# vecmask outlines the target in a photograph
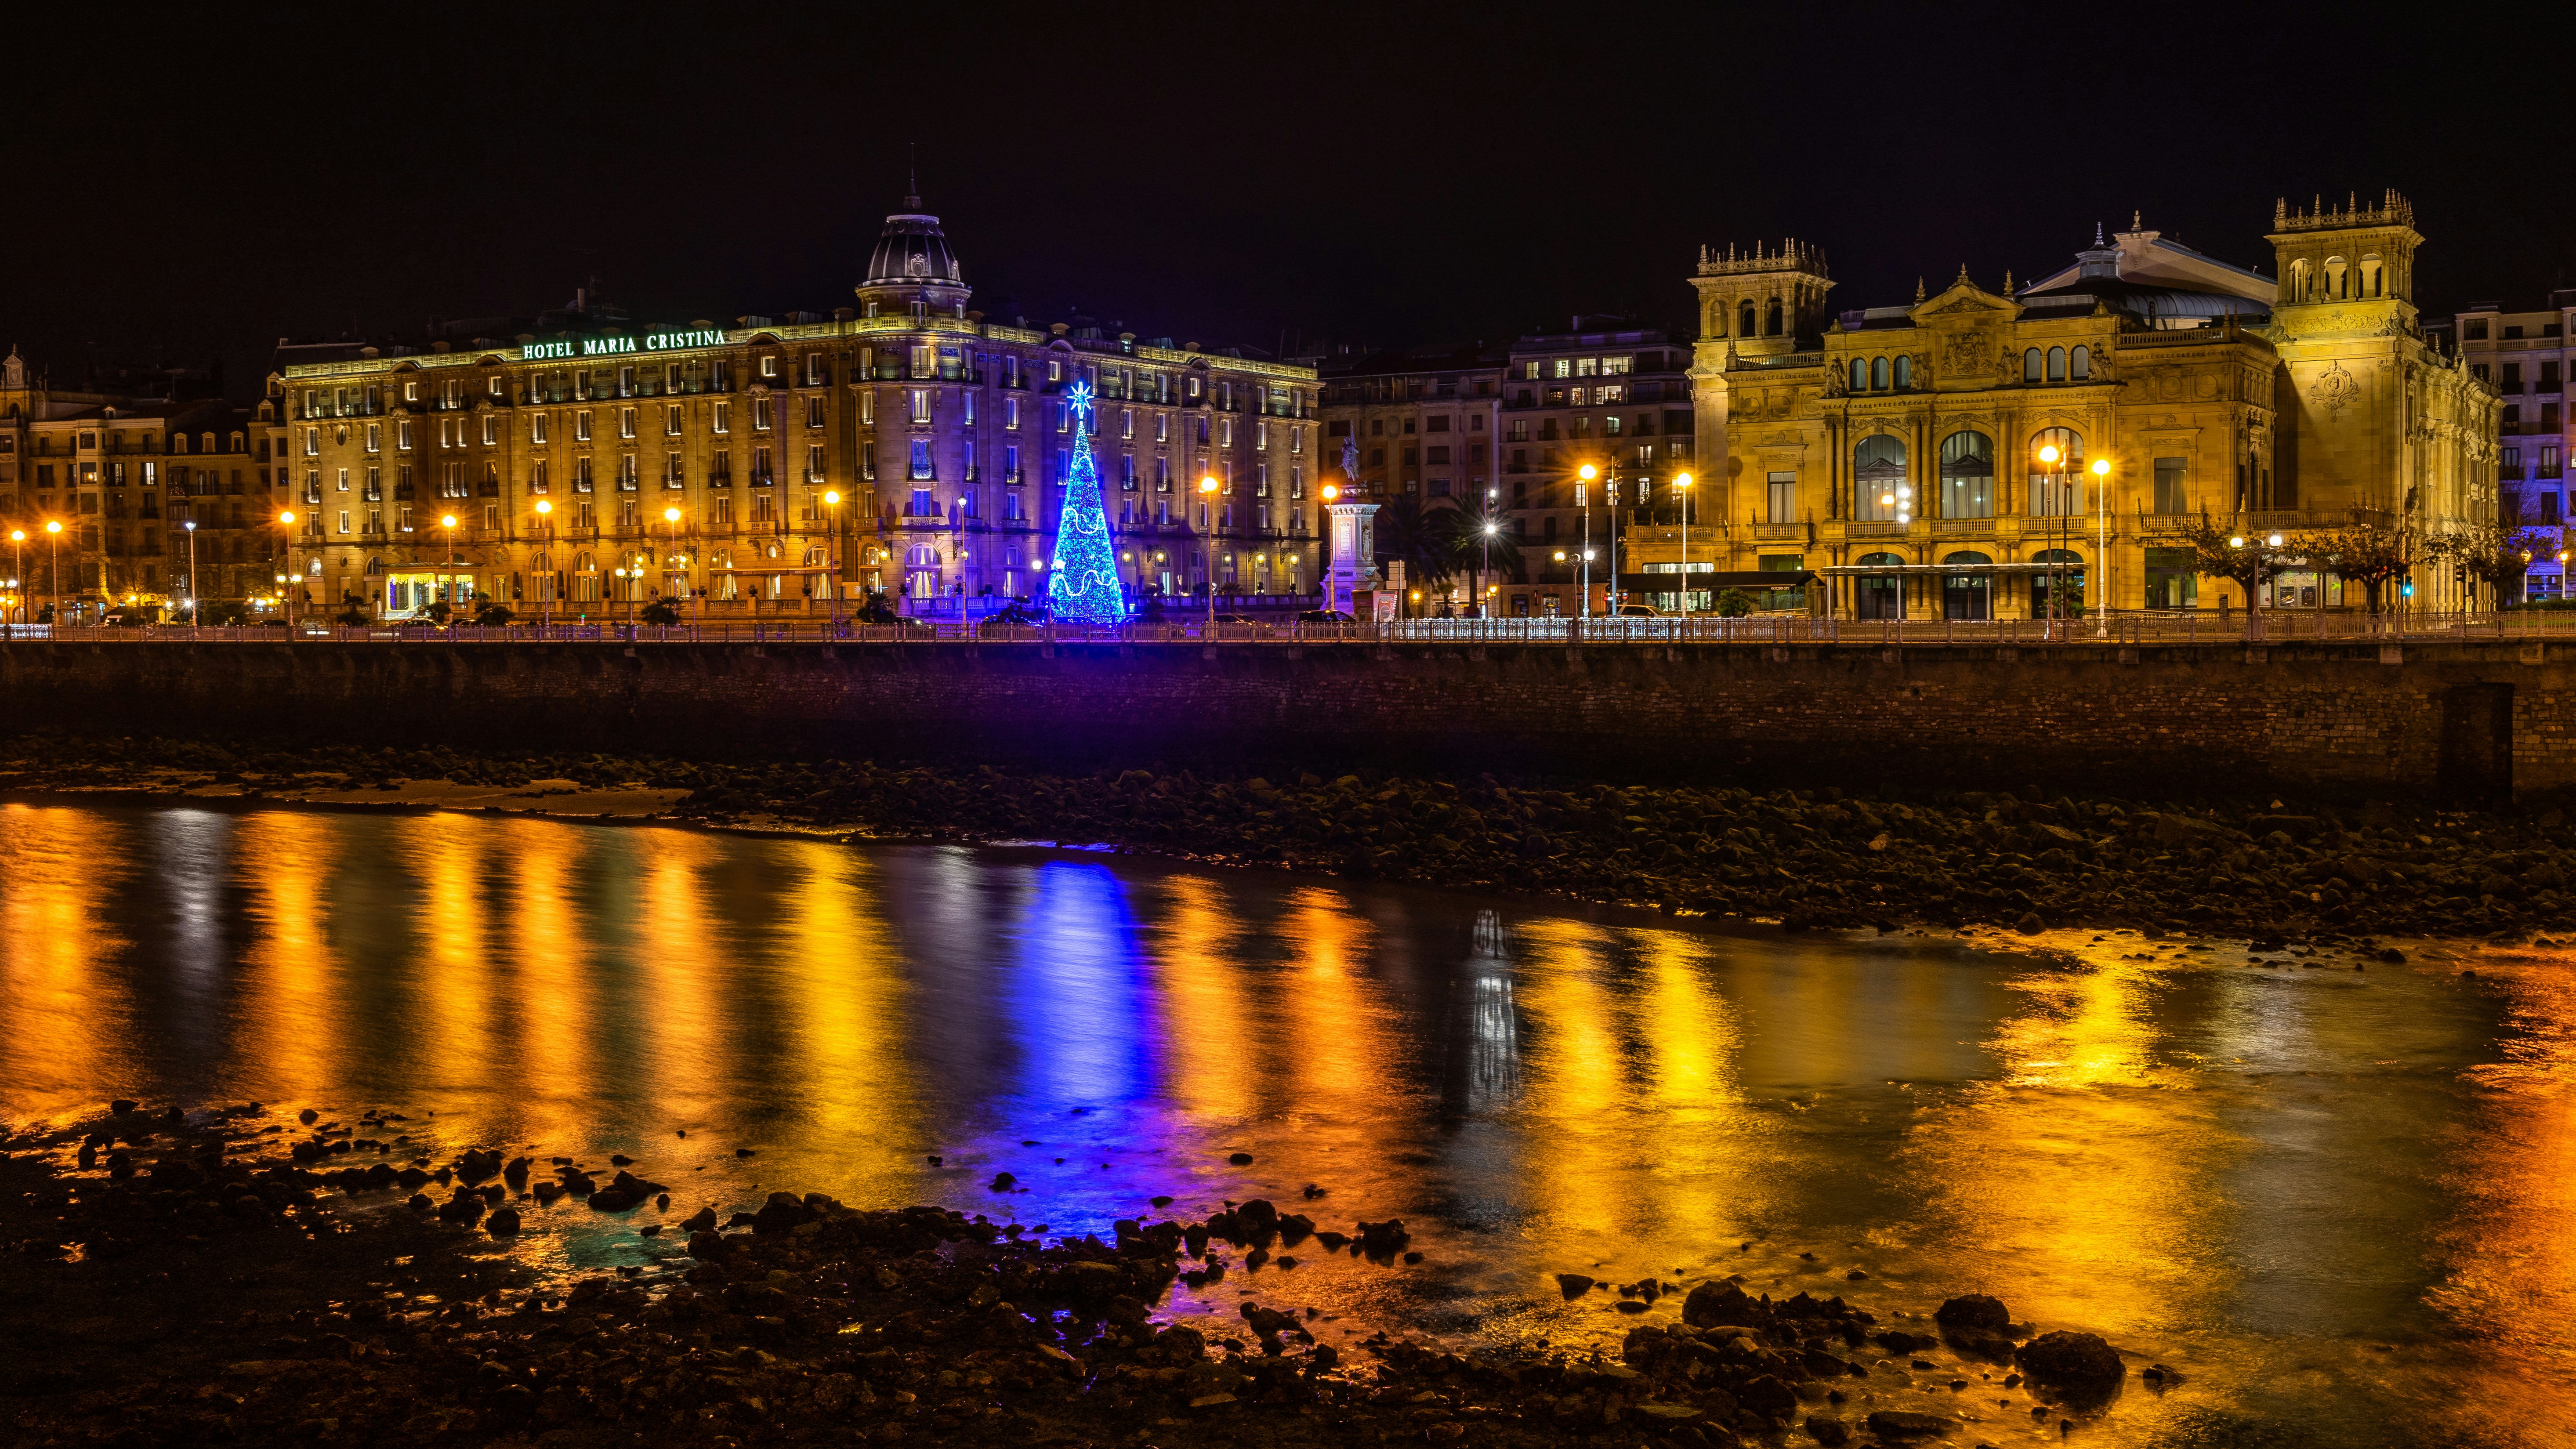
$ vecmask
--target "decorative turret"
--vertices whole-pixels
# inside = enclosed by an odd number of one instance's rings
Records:
[[[1723,255],[1704,245],[1693,284],[1700,295],[1701,343],[1731,342],[1737,354],[1748,358],[1796,352],[1803,338],[1811,346],[1823,327],[1825,294],[1832,286],[1822,250],[1791,238],[1776,250],[1760,244],[1743,254],[1731,247]]]

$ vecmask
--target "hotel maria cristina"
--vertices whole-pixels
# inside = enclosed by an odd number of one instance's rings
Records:
[[[1072,449],[1064,391],[1079,381],[1094,387],[1093,440],[1123,579],[1132,593],[1300,594],[1317,579],[1316,377],[1312,369],[1085,325],[1004,323],[967,309],[971,291],[938,221],[912,199],[887,221],[850,308],[646,324],[589,295],[534,319],[476,318],[441,324],[422,345],[282,344],[269,395],[282,556],[310,605],[408,616],[440,599],[570,615],[668,597],[711,615],[817,612],[880,589],[913,614],[974,614],[1040,594]]]

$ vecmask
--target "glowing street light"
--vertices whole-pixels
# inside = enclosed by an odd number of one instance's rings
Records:
[[[1208,540],[1209,567],[1205,587],[1208,604],[1207,640],[1212,643],[1216,637],[1216,578],[1213,539],[1203,510],[1202,533]],[[1203,475],[1197,487],[1203,498],[1213,497],[1219,490],[1219,481],[1212,475]]]
[[[827,551],[831,572],[827,585],[830,594],[829,615],[835,635],[839,630],[840,582],[838,578],[838,550],[840,546],[840,533],[837,510],[842,497],[837,490],[826,490],[822,499],[830,513],[831,541]]]
[[[1589,599],[1588,564],[1591,554],[1589,543],[1590,496],[1589,485],[1599,474],[1593,463],[1585,462],[1577,470],[1579,480],[1577,502],[1582,511],[1583,525],[1583,557],[1585,561],[1582,580],[1583,597],[1581,611],[1582,617],[1589,618]]]
[[[2107,562],[2108,479],[2112,464],[2107,456],[2095,459],[2089,467],[2097,482],[2097,548],[2092,567],[2099,577],[2095,590],[2097,619],[2097,638],[2107,637],[2107,625],[2109,605],[2109,584]]]
[[[1672,484],[1681,499],[1681,552],[1682,566],[1681,617],[1688,617],[1691,594],[1688,543],[1688,529],[1690,502],[1690,493],[1694,480],[1688,471],[1675,474]]]
[[[294,528],[298,516],[291,510],[281,510],[278,518],[283,534],[283,550],[289,572],[296,572],[294,552]],[[293,597],[285,592],[286,575],[280,573],[277,577],[282,608],[289,628],[290,642],[293,637]]]

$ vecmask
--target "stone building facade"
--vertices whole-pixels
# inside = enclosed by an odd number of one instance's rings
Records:
[[[589,299],[538,319],[461,324],[421,347],[343,347],[284,356],[270,386],[280,411],[297,572],[313,605],[407,616],[438,600],[500,599],[520,614],[621,612],[634,601],[671,596],[711,615],[813,611],[882,588],[913,613],[976,613],[1015,597],[1039,597],[1072,446],[1064,390],[1090,382],[1107,508],[1130,587],[1179,593],[1214,576],[1221,590],[1298,594],[1316,580],[1316,378],[1312,369],[1061,324],[1041,330],[968,311],[971,290],[937,220],[910,198],[881,234],[851,307],[820,313],[641,323]]]
[[[2498,471],[2500,516],[2542,529],[2556,539],[2551,548],[2535,550],[2533,567],[2524,584],[2527,598],[2569,598],[2568,571],[2555,554],[2568,548],[2567,460],[2575,419],[2570,416],[2568,388],[2576,379],[2576,347],[2570,346],[2569,331],[2576,326],[2576,288],[2552,291],[2545,310],[2504,312],[2500,303],[2480,303],[2451,319],[2450,333],[2473,374],[2494,384],[2501,397]]]
[[[271,434],[264,415],[215,398],[188,399],[175,377],[160,377],[158,387],[56,388],[13,350],[0,365],[0,569],[21,580],[10,618],[30,619],[56,604],[63,619],[95,622],[114,608],[164,609],[189,597],[238,600],[269,590],[275,566],[277,531],[269,522]]]
[[[1508,532],[1519,554],[1519,568],[1488,579],[1493,612],[1506,617],[1581,613],[1583,539],[1589,536],[1599,557],[1590,573],[1597,610],[1608,589],[1615,498],[1652,497],[1656,481],[1689,464],[1695,421],[1689,402],[1689,349],[1663,332],[1578,317],[1570,332],[1520,335],[1509,345],[1443,344],[1328,359],[1321,364],[1328,464],[1349,440],[1358,464],[1358,495],[1379,502],[1379,546],[1387,552],[1407,507],[1426,518],[1442,508],[1482,510]],[[1412,587],[1424,612],[1472,607],[1475,570],[1461,570],[1438,589]],[[1596,469],[1588,483],[1576,471],[1587,463]]]
[[[1780,575],[1764,603],[1862,618],[2034,617],[2059,602],[2119,608],[2245,607],[2234,586],[2195,576],[2177,535],[2202,517],[2255,532],[2383,527],[2429,533],[2495,517],[2498,397],[2462,360],[2427,343],[2416,319],[2413,209],[2393,193],[2375,208],[2275,209],[2272,275],[2220,261],[2138,225],[2078,252],[2072,265],[2022,285],[1983,286],[1966,274],[1903,305],[1829,311],[1826,261],[1807,245],[1703,256],[1696,276],[1701,328],[1692,375],[1700,447],[1687,562],[1671,500],[1623,519],[1636,570]],[[2278,579],[2265,607],[2355,607],[2361,589],[2295,571]],[[2416,606],[2441,609],[2460,602],[2447,569],[2418,576]]]

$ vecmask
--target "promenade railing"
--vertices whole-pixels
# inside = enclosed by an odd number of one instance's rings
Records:
[[[575,643],[664,644],[854,643],[904,645],[1360,645],[1393,644],[1552,645],[1615,644],[2066,648],[2187,644],[2289,644],[2342,641],[2416,642],[2576,639],[2576,611],[2510,610],[2502,612],[2369,614],[2342,612],[2133,612],[2071,620],[1836,619],[1800,616],[1424,619],[1217,624],[1187,619],[1108,626],[950,619],[874,624],[820,620],[723,622],[664,626],[598,622],[440,627],[432,624],[188,626],[0,625],[0,643],[40,641],[127,644],[339,643],[402,646]]]

